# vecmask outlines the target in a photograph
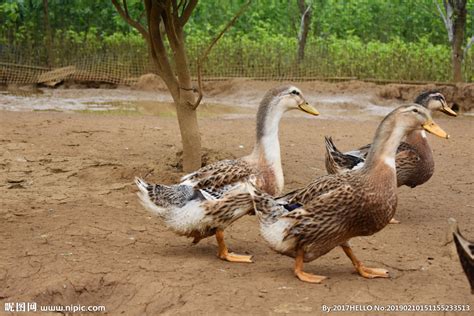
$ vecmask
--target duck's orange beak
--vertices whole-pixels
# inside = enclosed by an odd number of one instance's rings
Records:
[[[312,115],[317,116],[321,114],[312,106],[307,102],[306,101],[298,105],[299,109],[302,111]]]
[[[428,121],[422,125],[423,128],[430,133],[435,135],[439,137],[448,139],[449,137],[449,135],[438,125],[434,122],[434,121],[430,120]]]
[[[442,101],[442,105],[443,104],[441,108],[439,108],[439,112],[440,111],[450,116],[452,116],[456,117],[457,115],[457,113],[451,109],[445,101]]]

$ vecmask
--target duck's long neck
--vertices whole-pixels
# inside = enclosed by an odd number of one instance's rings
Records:
[[[279,124],[283,113],[279,111],[269,109],[264,115],[258,115],[257,122],[257,140],[252,154],[253,158],[257,160],[259,170],[263,171],[263,177],[265,178],[266,186],[265,191],[271,194],[275,194],[282,191],[284,184],[284,180],[281,162],[281,158],[279,138]]]
[[[413,131],[408,134],[405,141],[416,149],[419,154],[421,158],[425,160],[432,159],[432,151],[430,146],[429,145],[427,138],[426,132],[423,130],[422,131],[416,130],[417,131]]]
[[[368,155],[364,166],[362,170],[367,173],[372,173],[381,175],[385,174],[389,177],[393,177],[393,181],[396,181],[396,170],[395,159],[398,147],[401,141],[406,134],[405,128],[401,126],[396,126],[393,119],[387,118],[378,127],[375,138]]]

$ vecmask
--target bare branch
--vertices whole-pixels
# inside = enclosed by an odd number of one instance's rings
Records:
[[[182,15],[186,6],[186,4],[185,0],[180,0],[177,6],[178,12],[180,8],[181,10],[181,15]]]
[[[224,34],[236,21],[245,11],[249,6],[253,0],[248,0],[240,9],[219,34],[212,40],[210,44],[200,57],[198,58],[197,63],[198,90],[198,97],[195,103],[190,105],[194,110],[198,107],[201,101],[203,96],[202,89],[202,66],[203,62],[207,57],[213,47]]]
[[[304,58],[305,48],[310,27],[312,12],[312,2],[311,0],[307,6],[304,0],[298,0],[298,4],[300,11],[301,18],[300,23],[300,28],[298,34],[298,42],[297,59],[297,63],[300,64]]]
[[[111,0],[116,10],[119,14],[129,25],[133,27],[147,40],[148,40],[148,34],[145,28],[139,22],[134,20],[129,16],[128,12],[127,1],[123,0],[124,8],[121,7],[117,0]]]
[[[190,17],[198,2],[198,0],[190,0],[183,8],[183,14],[182,12],[180,19],[180,25],[183,26],[187,23]]]
[[[174,75],[173,70],[169,61],[167,53],[160,30],[160,25],[162,21],[163,7],[158,5],[159,4],[152,0],[146,0],[145,5],[147,12],[147,17],[150,36],[150,47],[152,52],[152,56],[158,67],[160,77],[163,79],[169,88],[174,99],[179,99],[179,92],[178,83]]]
[[[178,5],[176,0],[172,0],[173,16],[177,21],[178,19],[179,5]]]
[[[165,27],[165,29],[171,48],[175,51],[179,44],[179,38],[178,33],[176,29],[176,22],[174,14],[171,10],[171,6],[170,5],[166,5],[163,10],[162,15],[162,19],[164,23]]]
[[[301,42],[301,38],[302,39],[305,26],[307,19],[309,19],[311,14],[312,2],[311,0],[309,4],[308,4],[306,8],[304,8],[305,2],[304,4],[304,0],[303,1],[299,1],[301,15],[300,28],[298,35],[298,38]]]
[[[433,0],[433,1],[437,8],[441,18],[442,19],[446,29],[448,36],[449,43],[452,43],[454,34],[453,35],[452,14],[453,14],[451,5],[445,0],[443,0],[444,7],[446,11],[445,15],[439,4],[437,0]]]
[[[436,6],[441,18],[442,18],[444,24],[447,29],[448,21],[446,17],[443,12],[443,11],[439,5],[438,1],[437,0],[433,0],[433,1]]]

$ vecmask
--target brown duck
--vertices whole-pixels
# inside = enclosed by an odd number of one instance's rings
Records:
[[[166,226],[178,234],[194,238],[194,244],[204,238],[215,235],[218,243],[218,257],[224,260],[235,262],[251,262],[251,256],[236,254],[229,252],[224,241],[224,229],[241,217],[253,211],[253,204],[248,192],[248,178],[256,179],[256,186],[261,190],[270,194],[279,194],[283,188],[284,182],[281,160],[278,133],[280,120],[284,113],[290,110],[297,109],[313,115],[320,114],[306,102],[300,90],[293,86],[285,85],[268,91],[259,105],[257,116],[257,137],[254,149],[250,155],[234,160],[223,160],[207,166],[183,177],[180,183],[175,185],[149,184],[137,177],[135,181],[139,189],[138,195],[143,206],[148,210],[163,219]]]
[[[398,148],[395,160],[397,173],[397,187],[405,185],[413,188],[426,182],[432,177],[434,170],[434,161],[432,151],[424,130],[416,130],[407,134],[405,141],[401,142]],[[325,137],[326,149],[325,163],[327,172],[330,174],[342,173],[351,170],[359,169],[363,166],[372,143],[355,150],[343,153],[337,149],[331,137]],[[419,95],[414,102],[420,104],[432,112],[439,111],[451,116],[458,116],[447,104],[443,95],[436,91],[429,91]],[[392,219],[391,223],[399,223],[399,221]]]
[[[289,193],[277,199],[256,189],[252,193],[256,213],[260,221],[261,234],[275,251],[296,258],[294,272],[300,280],[313,283],[320,283],[325,277],[303,272],[303,262],[311,261],[327,253],[337,246],[341,246],[354,265],[359,274],[367,278],[388,277],[388,270],[365,267],[354,255],[348,241],[353,237],[372,235],[387,225],[394,214],[397,204],[395,159],[398,146],[405,135],[415,130],[424,130],[446,139],[448,136],[440,127],[433,122],[429,110],[417,104],[411,104],[399,107],[386,116],[379,126],[363,167],[357,170],[319,177],[305,187]]]

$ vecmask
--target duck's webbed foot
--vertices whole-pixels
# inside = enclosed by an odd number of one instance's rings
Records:
[[[394,218],[392,218],[389,223],[390,224],[400,224],[400,221]]]
[[[219,229],[216,232],[216,241],[217,239],[219,249],[218,250],[218,257],[223,260],[225,260],[231,262],[252,263],[252,256],[250,255],[241,255],[233,253],[230,253],[227,248],[224,241],[224,235],[223,230]]]
[[[385,269],[377,268],[372,268],[366,267],[362,264],[360,264],[356,269],[361,276],[372,279],[373,278],[388,278],[389,276],[389,271]]]
[[[225,260],[231,262],[249,263],[253,263],[251,255],[243,255],[232,253],[227,252],[225,253],[219,253],[219,255],[218,255],[220,259]]]
[[[302,281],[311,283],[315,283],[320,284],[324,279],[328,278],[325,276],[321,276],[308,273],[303,271],[304,255],[304,251],[300,249],[297,252],[297,254],[295,264],[294,272],[298,279]]]
[[[353,253],[351,247],[347,244],[343,244],[345,245],[341,245],[341,246],[346,254],[351,260],[355,268],[360,275],[366,278],[388,278],[389,276],[389,271],[385,269],[377,268],[373,268],[365,267],[362,262],[357,259]]]

